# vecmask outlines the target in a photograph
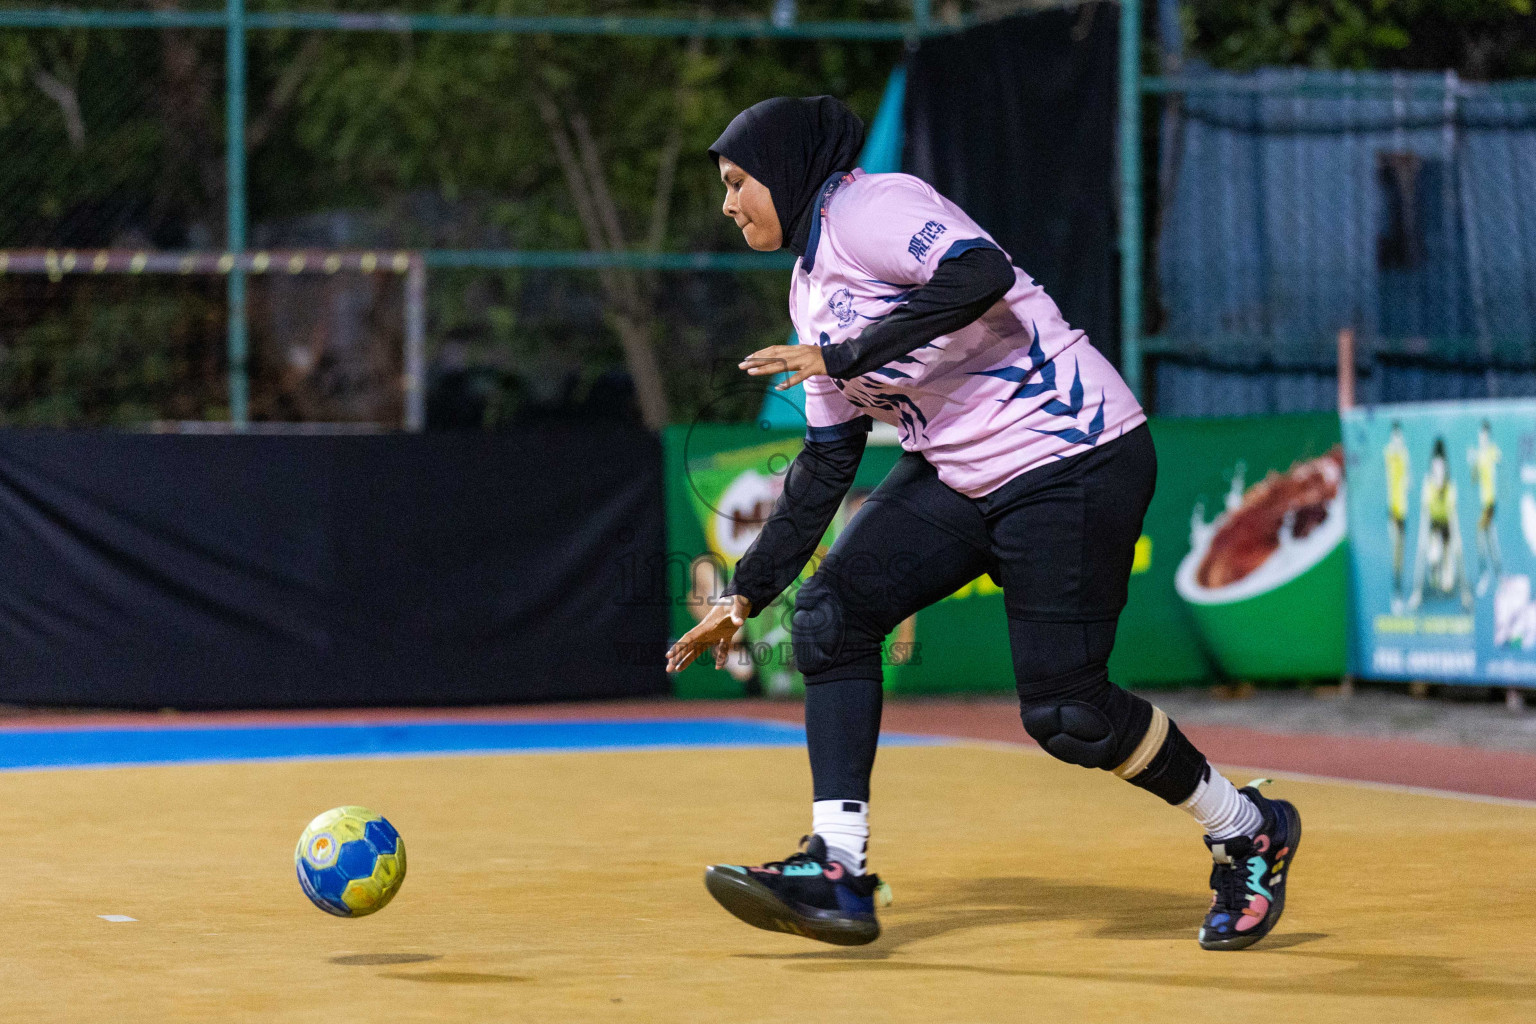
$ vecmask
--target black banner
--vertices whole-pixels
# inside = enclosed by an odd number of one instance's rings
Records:
[[[1117,363],[1119,350],[1115,181],[1118,5],[1092,3],[1073,8],[1012,17],[955,35],[924,39],[910,60],[906,95],[903,169],[926,180],[970,214],[1054,298],[1072,326],[1086,330],[1095,346]]]
[[[659,657],[668,626],[665,601],[636,590],[634,566],[657,564],[665,551],[660,447],[654,436],[632,426],[555,424],[508,436],[460,434],[331,437],[217,436],[0,432],[0,702],[101,707],[232,708],[514,702],[662,693],[668,688]]]

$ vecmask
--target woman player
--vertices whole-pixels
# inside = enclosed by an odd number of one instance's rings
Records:
[[[867,174],[853,165],[865,134],[860,120],[834,97],[768,99],[739,114],[711,148],[727,193],[723,207],[756,251],[789,247],[798,256],[790,291],[790,315],[803,345],[762,348],[740,364],[751,375],[790,372],[782,388],[804,383],[808,429],[804,446],[787,471],[783,493],[717,605],[668,652],[669,671],[679,671],[708,648],[719,666],[744,618],[760,613],[802,571],[851,483],[873,418],[897,426],[905,453],[842,533],[797,598],[792,620],[794,655],[806,682],[806,730],[814,785],[813,832],[794,856],[753,867],[720,864],[706,869],[706,887],[726,909],[749,924],[840,944],[870,943],[880,934],[873,903],[879,880],[866,872],[869,791],[882,707],[881,646],[888,633],[906,617],[987,572],[1003,586],[1023,727],[1047,752],[1069,763],[1111,772],[1190,813],[1206,832],[1215,897],[1198,936],[1203,949],[1243,949],[1269,933],[1283,910],[1286,866],[1300,839],[1300,819],[1292,804],[1235,787],[1215,770],[1161,709],[1109,682],[1106,666],[1157,467],[1152,439],[1137,401],[1106,359],[1064,321],[1053,301],[967,215],[925,183],[906,174]]]

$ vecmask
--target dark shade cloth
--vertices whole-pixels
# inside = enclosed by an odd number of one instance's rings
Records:
[[[625,696],[665,692],[666,599],[659,580],[665,547],[660,448],[653,434],[630,426],[558,424],[512,436],[407,434],[341,437],[221,436],[0,432],[0,702],[131,708],[213,708],[463,704]]]
[[[910,58],[906,97],[903,169],[924,179],[968,213],[1053,297],[1072,326],[1086,330],[1093,344],[1118,364],[1119,353],[1115,135],[1118,42],[1116,5],[1087,4],[1077,8],[1012,17],[949,36],[924,39]]]
[[[798,256],[804,254],[818,191],[831,174],[853,170],[863,146],[866,131],[862,122],[842,101],[828,95],[806,98],[779,97],[759,102],[736,116],[710,148],[711,158],[727,157],[769,189],[786,246]]]

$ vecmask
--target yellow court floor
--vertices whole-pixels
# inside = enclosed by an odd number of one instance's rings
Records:
[[[1181,813],[1101,772],[1083,771],[1022,750],[956,746],[886,748],[877,765],[872,859],[897,896],[877,944],[848,950],[744,927],[716,907],[700,883],[705,863],[783,857],[809,823],[806,755],[795,748],[547,754],[0,773],[0,1021],[152,1021],[773,1022],[1210,1021],[1536,1021],[1536,808],[1310,781],[1278,782],[1272,791],[1299,804],[1306,830],[1281,928],[1247,953],[1204,953],[1194,943],[1209,862],[1195,825]],[[332,919],[307,903],[293,877],[292,849],[301,828],[320,809],[360,802],[388,815],[407,840],[410,875],[394,904],[367,920]]]

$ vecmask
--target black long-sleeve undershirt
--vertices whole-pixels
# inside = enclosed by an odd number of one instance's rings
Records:
[[[864,374],[911,352],[941,336],[964,327],[978,319],[1015,285],[1015,270],[1004,252],[986,243],[942,260],[928,283],[915,290],[901,306],[854,338],[821,347],[828,376],[845,380]]]
[[[867,416],[851,422],[849,434],[830,441],[807,441],[787,470],[783,491],[758,536],[737,564],[735,575],[722,593],[746,597],[751,604],[751,616],[755,617],[796,579],[815,550],[854,479],[865,446],[870,423]]]

